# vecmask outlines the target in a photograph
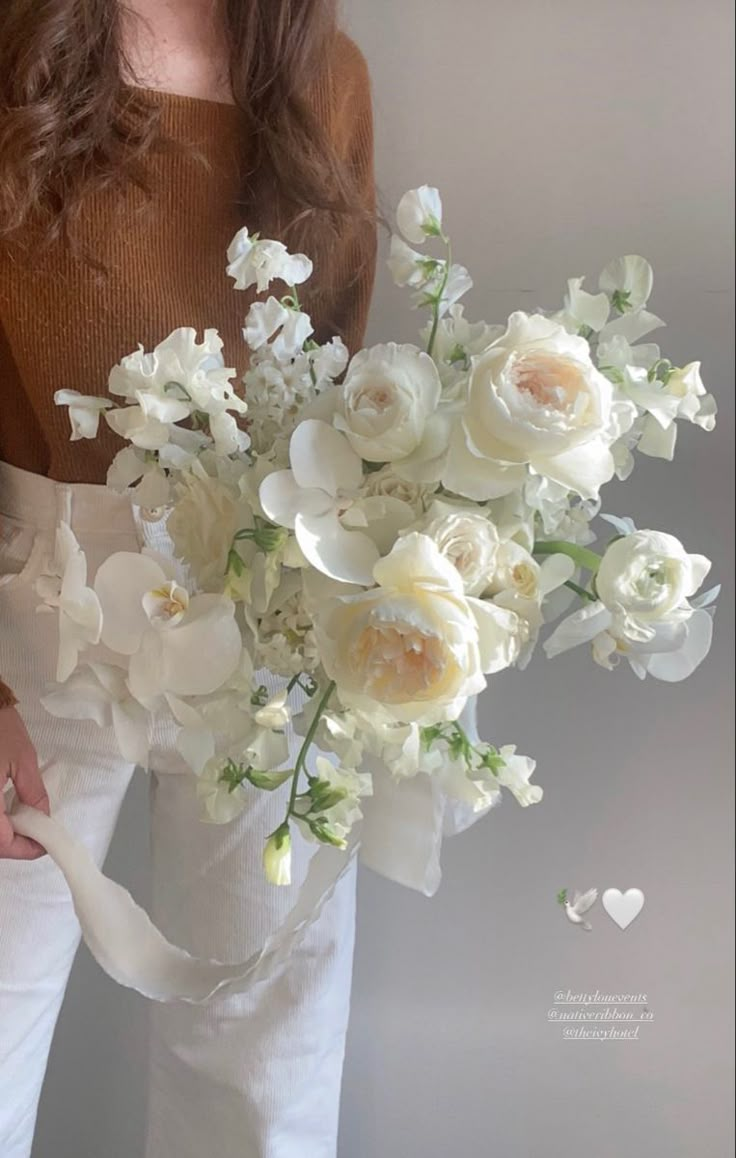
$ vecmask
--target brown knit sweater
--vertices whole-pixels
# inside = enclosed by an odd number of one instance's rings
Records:
[[[248,144],[243,115],[235,106],[150,91],[145,98],[160,103],[165,134],[193,148],[152,155],[148,161],[153,203],[147,206],[145,196],[132,188],[126,195],[102,194],[92,200],[81,224],[81,241],[102,259],[104,274],[59,244],[39,262],[23,261],[16,247],[0,246],[0,461],[61,481],[103,483],[111,460],[122,444],[102,423],[97,440],[70,443],[67,411],[53,404],[54,391],[64,388],[105,395],[109,369],[141,342],[148,350],[178,326],[217,327],[224,340],[227,363],[245,371],[248,355],[240,333],[251,295],[235,291],[225,271],[227,245],[244,222],[236,204]],[[362,225],[352,229],[326,254],[317,255],[321,290],[300,295],[321,340],[339,333],[353,352],[362,344],[374,280],[376,253],[376,230]],[[373,143],[370,80],[365,60],[353,40],[341,33],[315,93],[315,106],[341,152],[359,171],[368,206],[374,205]],[[0,681],[0,705],[15,701]]]

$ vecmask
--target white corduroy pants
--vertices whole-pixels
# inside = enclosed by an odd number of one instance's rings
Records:
[[[355,869],[353,865],[287,963],[248,994],[217,996],[206,1006],[179,1004],[153,1007],[146,1158],[335,1158],[339,1099],[351,986],[355,911]],[[112,732],[91,722],[53,719],[39,701],[55,674],[56,616],[38,613],[34,583],[52,549],[57,520],[68,520],[88,558],[91,575],[110,552],[164,545],[162,526],[139,520],[128,502],[97,486],[61,484],[0,464],[0,673],[19,698],[19,709],[37,748],[53,811],[102,864],[134,769],[119,757]],[[264,880],[261,863],[264,838],[284,817],[284,793],[254,793],[251,807],[226,828],[203,823],[192,780],[171,753],[172,732],[163,722],[156,733],[151,764],[153,917],[169,939],[199,956],[241,962],[257,951],[292,906],[313,849],[295,837],[294,885],[279,890]],[[34,862],[0,861],[0,1155],[4,1158],[28,1158],[49,1048],[79,938],[79,929],[63,876],[48,857]]]

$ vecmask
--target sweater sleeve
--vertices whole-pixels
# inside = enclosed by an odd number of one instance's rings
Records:
[[[352,356],[364,343],[375,278],[377,254],[376,196],[374,154],[374,136],[371,80],[366,60],[357,45],[346,34],[340,33],[333,75],[333,135],[336,148],[354,174],[366,216],[351,223],[334,246],[324,253],[314,255],[320,287],[305,299],[315,327],[315,338],[321,344],[336,336],[341,336]]]

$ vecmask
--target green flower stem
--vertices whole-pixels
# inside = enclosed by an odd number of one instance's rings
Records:
[[[440,318],[440,307],[442,299],[448,284],[452,260],[452,247],[449,239],[442,237],[447,246],[447,255],[445,272],[440,289],[436,297],[433,307],[433,325],[427,349],[427,353],[431,357],[433,352],[438,330]]]
[[[541,541],[535,543],[533,554],[540,555],[563,554],[568,556],[579,566],[595,575],[603,558],[596,553],[578,545],[565,541]]]
[[[571,580],[567,580],[564,585],[577,594],[581,598],[587,601],[594,602],[596,601],[596,596]]]
[[[299,815],[294,811],[297,798],[299,777],[305,765],[307,755],[315,736],[319,722],[336,686],[334,681],[330,681],[320,700],[296,760],[292,785],[287,814],[285,824],[292,815]]]

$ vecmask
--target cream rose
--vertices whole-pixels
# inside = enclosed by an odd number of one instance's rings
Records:
[[[339,391],[338,409],[334,417],[334,425],[345,434],[354,450],[363,460],[375,462],[392,462],[406,457],[418,447],[424,435],[427,420],[436,410],[441,395],[441,385],[437,369],[432,359],[414,346],[391,343],[360,352],[351,361],[344,384]]]
[[[500,542],[497,530],[486,515],[477,510],[453,506],[438,500],[433,503],[428,513],[428,521],[422,531],[433,540],[443,555],[456,567],[463,581],[465,592],[469,595],[480,595],[488,585],[489,580],[495,569]]]
[[[556,481],[585,498],[596,498],[601,485],[614,476],[614,460],[609,446],[635,418],[635,407],[614,408],[613,387],[592,363],[588,343],[544,316],[512,313],[505,333],[473,360],[466,408],[455,427],[442,480],[449,489],[478,501],[502,496],[522,485],[530,472]]]
[[[692,612],[686,600],[696,592],[709,572],[711,563],[705,556],[688,554],[679,540],[669,534],[648,530],[635,532],[613,542],[606,551],[596,576],[596,587],[599,598],[605,606],[643,623],[650,624],[660,621],[688,617]]]
[[[362,593],[333,600],[317,611],[315,629],[326,672],[336,682],[342,703],[370,714],[378,703],[396,721],[429,723],[456,719],[469,697],[485,688],[484,674],[501,670],[516,659],[516,614],[464,595],[462,576],[428,536],[415,532],[400,539],[390,554],[375,565],[374,576],[378,587]]]

